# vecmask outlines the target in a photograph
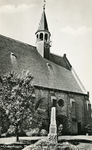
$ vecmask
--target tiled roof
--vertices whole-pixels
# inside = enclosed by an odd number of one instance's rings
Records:
[[[56,54],[50,54],[50,61],[51,61],[57,64],[58,65],[59,65],[69,70],[71,70],[71,66],[72,67],[70,63],[68,61],[66,57],[66,55],[65,53],[63,57],[55,55]]]
[[[71,71],[63,67],[41,57],[41,56],[38,52],[35,47],[29,45],[12,39],[0,35],[0,75],[2,75],[12,70],[14,70],[19,73],[24,69],[25,70],[30,70],[30,71],[34,77],[34,79],[33,84],[39,86],[48,88],[52,88],[60,90],[68,91],[73,92],[82,93],[82,91],[76,81]],[[16,56],[16,60],[17,64],[15,67],[12,65],[10,55],[12,52]]]

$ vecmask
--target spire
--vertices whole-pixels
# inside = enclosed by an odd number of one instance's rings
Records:
[[[40,31],[45,31],[49,32],[48,25],[46,17],[45,10],[46,1],[44,0],[43,10],[40,22],[38,28],[37,32],[36,33]]]
[[[45,11],[46,0],[44,0],[43,10],[44,9]]]
[[[47,59],[49,59],[50,55],[50,37],[51,35],[49,31],[46,17],[45,10],[45,4],[46,6],[45,2],[47,1],[44,0],[43,10],[40,22],[38,28],[37,32],[35,33],[36,35],[36,46],[38,51],[41,55],[43,57]]]

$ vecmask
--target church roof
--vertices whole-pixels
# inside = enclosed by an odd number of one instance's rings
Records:
[[[32,74],[34,76],[33,83],[36,86],[42,86],[40,87],[55,89],[60,90],[73,92],[80,93],[84,94],[81,89],[74,77],[71,71],[64,62],[63,56],[60,63],[60,65],[55,63],[54,60],[55,59],[57,60],[55,57],[55,55],[51,54],[51,57],[53,57],[53,59],[51,58],[54,61],[44,59],[38,52],[36,48],[30,45],[14,40],[1,35],[0,36],[0,75],[2,75],[13,70],[14,70],[19,73],[24,69],[25,70],[29,70]],[[15,67],[13,66],[10,55],[11,53],[15,55],[17,64]]]
[[[68,60],[66,56],[66,55],[65,53],[63,57],[55,55],[55,54],[50,53],[50,61],[54,62],[56,64],[65,68],[69,70],[71,70],[72,67]]]
[[[48,25],[45,12],[45,9],[43,9],[43,11],[40,22],[38,28],[37,32],[36,33],[39,31],[48,31],[49,33]]]

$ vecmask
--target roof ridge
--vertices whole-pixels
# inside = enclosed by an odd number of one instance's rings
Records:
[[[58,57],[63,58],[63,56],[60,56],[56,54],[52,53],[49,54],[51,54]]]
[[[32,45],[26,43],[16,39],[8,37],[9,36],[5,36],[1,34],[0,35],[1,36],[4,38],[6,38],[10,40],[15,40],[13,41],[18,42],[22,44],[30,46],[36,48],[36,46],[32,46]]]

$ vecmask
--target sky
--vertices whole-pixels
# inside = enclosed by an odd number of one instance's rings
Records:
[[[51,52],[58,55],[63,56],[63,54],[66,54],[69,60],[77,74],[87,91],[89,91],[90,95],[90,100],[92,104],[92,79],[91,81],[92,75],[92,14],[92,0],[46,0],[46,13],[50,34],[51,32],[51,39],[52,43]],[[35,38],[35,33],[37,30],[40,20],[43,9],[44,0],[0,0],[0,34],[16,39],[35,46],[36,36]]]

